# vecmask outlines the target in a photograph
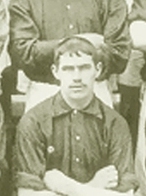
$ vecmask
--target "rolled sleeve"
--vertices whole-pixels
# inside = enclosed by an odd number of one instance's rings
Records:
[[[125,1],[121,0],[117,1],[118,0],[109,0],[107,6],[108,12],[107,21],[106,19],[105,24],[104,33],[105,41],[108,45],[110,50],[112,53],[112,63],[111,72],[114,72],[119,73],[123,72],[126,66],[128,60],[129,54],[130,56],[131,41],[129,33],[128,21],[127,20],[128,12],[127,7]]]
[[[29,77],[30,79],[35,80],[39,80],[39,75],[40,77],[40,81],[44,78],[45,81],[45,77],[46,73],[48,77],[50,66],[52,64],[53,58],[53,50],[56,45],[59,42],[56,40],[52,40],[44,41],[39,29],[36,24],[34,20],[33,22],[33,18],[30,14],[30,7],[31,7],[28,0],[12,0],[9,7],[10,11],[10,44],[9,48],[12,59],[12,61],[14,65],[23,69]],[[52,75],[51,74],[51,78],[50,81],[52,79]],[[40,2],[35,2],[38,3]]]

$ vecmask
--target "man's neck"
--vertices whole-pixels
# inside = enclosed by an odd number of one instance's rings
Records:
[[[79,110],[83,109],[90,104],[90,103],[93,98],[93,93],[89,96],[82,99],[71,99],[67,97],[61,92],[62,96],[65,101],[72,109],[76,109]]]

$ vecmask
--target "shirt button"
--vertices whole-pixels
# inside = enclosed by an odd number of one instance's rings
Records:
[[[66,5],[67,9],[70,10],[71,8],[71,6],[70,5]]]
[[[74,111],[73,109],[73,114],[75,114],[76,115],[78,111],[75,109]]]
[[[107,149],[108,145],[108,144],[104,143],[104,145]]]
[[[73,24],[70,24],[69,27],[69,29],[73,29],[74,25],[73,27]]]
[[[77,156],[75,160],[78,164],[80,161],[80,160]]]
[[[77,142],[78,141],[80,141],[80,136],[78,134],[76,137]]]
[[[53,146],[49,146],[47,149],[48,153],[50,154],[54,152],[55,150]]]
[[[113,52],[116,54],[118,54],[118,51],[115,49],[113,49]]]

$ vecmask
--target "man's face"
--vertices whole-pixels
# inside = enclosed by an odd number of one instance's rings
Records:
[[[97,73],[94,63],[91,56],[79,51],[79,56],[73,53],[71,57],[69,53],[67,53],[67,52],[60,56],[60,58],[58,67],[59,68],[55,67],[55,73],[54,75],[60,80],[61,88],[62,93],[68,98],[74,100],[80,100],[86,98],[91,97],[91,96],[93,92],[93,87],[94,83]]]

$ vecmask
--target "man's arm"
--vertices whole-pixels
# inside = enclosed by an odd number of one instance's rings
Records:
[[[73,196],[90,196],[88,195],[97,196],[97,195],[104,196],[128,196],[133,195],[129,192],[130,193],[120,193],[116,191],[108,190],[96,187],[97,188],[92,187],[87,184],[83,184],[75,180],[68,177],[58,170],[54,169],[55,170],[47,171],[44,177],[44,181],[49,190],[51,190],[62,195]]]
[[[117,190],[123,192],[127,191],[131,189],[135,189],[137,185],[136,176],[135,178],[134,172],[133,153],[132,148],[132,144],[130,132],[128,127],[127,123],[123,117],[117,114],[117,117],[114,118],[110,126],[108,131],[109,137],[110,138],[108,142],[109,150],[109,155],[108,160],[109,158],[109,164],[113,164],[116,168],[118,172],[119,181],[118,182],[118,186],[113,190]]]
[[[21,188],[32,189],[40,191],[45,190],[45,185],[42,179],[44,175],[46,169],[45,148],[45,142],[39,126],[39,124],[35,118],[35,115],[31,114],[29,115],[23,116],[18,126],[16,134],[16,139],[14,151],[13,165],[14,167],[15,185],[17,189]]]
[[[120,1],[114,0],[104,1],[105,6],[108,11],[108,14],[105,10],[104,15],[105,21],[103,18],[103,22],[105,42],[109,47],[110,52],[111,50],[112,55],[112,59],[111,72],[120,73],[125,69],[128,59],[130,52],[131,44],[131,40],[129,34],[129,30],[127,16],[128,12],[126,4],[124,0],[118,0]]]
[[[25,195],[30,196],[58,196],[60,195],[51,191],[45,190],[40,191],[36,191],[32,189],[28,189],[20,188],[18,190],[18,196],[27,196]]]
[[[58,44],[58,40],[53,40],[45,41],[47,40],[42,40],[38,27],[32,17],[31,8],[29,0],[11,0],[9,8],[10,8],[10,43],[9,48],[12,59],[12,63],[16,66],[23,68],[26,73],[30,78],[30,79],[37,80],[39,75],[43,81],[44,77],[45,79],[46,73],[48,74],[50,66],[52,63],[52,55],[54,47]],[[40,4],[41,6],[41,0],[40,3],[36,1],[36,4]],[[38,6],[40,5],[35,5]],[[42,13],[37,13],[40,14]],[[36,79],[35,77],[36,74]]]

